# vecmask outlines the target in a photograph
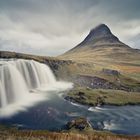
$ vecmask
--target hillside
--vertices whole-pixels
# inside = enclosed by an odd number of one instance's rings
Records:
[[[92,29],[88,35],[82,42],[72,49],[68,51],[59,57],[60,58],[70,60],[68,59],[75,61],[79,63],[88,63],[93,64],[97,67],[104,67],[118,70],[124,72],[140,72],[140,50],[136,49],[134,49],[123,43],[114,35],[112,33],[108,26],[104,24],[102,24],[96,27],[97,28]]]
[[[88,81],[95,81],[92,83],[96,83],[100,82],[103,84],[103,85],[108,82],[102,82],[106,80],[106,81],[114,83],[114,84],[129,85],[138,87],[140,84],[140,50],[131,48],[131,47],[120,41],[120,39],[113,34],[107,25],[103,24],[101,24],[90,31],[86,38],[79,44],[75,47],[60,56],[57,57],[60,59],[71,60],[76,63],[75,64],[74,66],[70,68],[71,73],[74,73],[79,76],[80,74],[80,79],[79,81],[83,83],[82,81],[89,79]],[[109,88],[112,85],[109,85],[109,86],[105,88]],[[104,88],[103,86],[100,86],[100,88]],[[120,74],[114,74],[116,73],[114,72],[118,73]],[[129,86],[125,87],[128,88]],[[82,77],[85,76],[85,78]],[[95,85],[94,88],[96,88]]]

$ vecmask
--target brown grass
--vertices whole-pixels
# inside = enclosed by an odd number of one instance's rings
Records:
[[[98,132],[94,131],[91,133],[77,133],[61,132],[55,132],[39,131],[20,131],[16,130],[18,131],[1,132],[0,133],[0,140],[140,140],[140,137],[138,136],[127,136],[111,134],[112,133]]]
[[[136,72],[137,74],[139,72],[140,74],[140,66],[127,66],[123,65],[125,66],[121,65],[115,65],[116,69],[126,72],[132,73]]]

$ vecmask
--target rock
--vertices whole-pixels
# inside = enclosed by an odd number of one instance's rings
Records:
[[[107,97],[103,96],[104,97],[100,96],[98,97],[97,98],[97,106],[99,106],[104,105],[105,101],[105,98]]]
[[[72,129],[76,129],[82,131],[83,130],[92,129],[92,127],[86,118],[82,117],[78,117],[80,118],[77,118],[73,120],[72,120],[66,124],[66,128],[69,130]]]
[[[119,76],[120,74],[117,70],[107,69],[103,69],[102,72],[109,75]]]
[[[78,95],[81,96],[85,95],[85,93],[80,91],[79,91]]]
[[[79,86],[84,87],[89,87],[90,90],[90,88],[93,89],[109,89],[120,90],[129,91],[133,91],[133,88],[130,87],[126,85],[122,85],[120,80],[117,76],[116,80],[116,84],[115,82],[111,82],[106,79],[95,76],[81,75],[77,75],[75,79],[74,78],[73,83]],[[111,71],[109,70],[110,71],[106,70],[110,73],[118,75],[121,74],[118,71],[112,70]]]
[[[86,87],[87,90],[91,90],[91,88],[90,87]]]
[[[73,98],[68,96],[64,96],[64,99],[71,102],[72,100],[73,102]]]

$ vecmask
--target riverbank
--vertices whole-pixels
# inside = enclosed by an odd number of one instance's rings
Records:
[[[85,105],[93,106],[102,105],[113,105],[117,106],[130,105],[139,105],[140,103],[140,93],[138,92],[128,92],[120,90],[102,89],[94,89],[81,87],[77,87],[73,89],[69,91],[70,92],[66,95],[64,95],[64,97],[65,99],[70,101],[79,103]]]

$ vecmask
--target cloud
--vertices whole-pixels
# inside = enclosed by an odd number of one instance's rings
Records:
[[[139,47],[139,43],[140,19],[140,8],[139,10],[140,1],[136,0],[105,0],[107,1],[101,0],[11,0],[1,0],[0,3],[0,50],[9,50],[27,53],[30,53],[42,55],[57,55],[61,54],[70,49],[76,45],[83,40],[88,33],[90,29],[94,27],[98,24],[103,23],[107,24],[117,36],[128,45],[132,45],[132,47]]]

